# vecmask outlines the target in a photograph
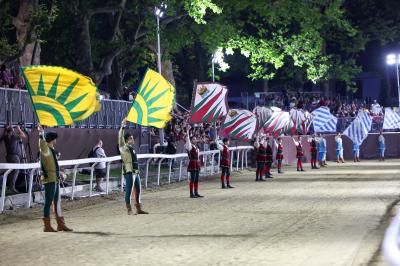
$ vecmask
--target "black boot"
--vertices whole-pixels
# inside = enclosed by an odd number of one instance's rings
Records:
[[[201,198],[205,196],[200,195],[196,189],[194,192],[194,197],[197,198]]]
[[[221,183],[221,189],[225,189],[226,188],[225,183]]]

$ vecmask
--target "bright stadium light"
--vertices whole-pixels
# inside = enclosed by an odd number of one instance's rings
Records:
[[[160,19],[163,17],[165,13],[167,8],[167,4],[163,3],[158,7],[156,6],[154,9],[157,21],[157,61],[158,71],[161,75],[162,70],[161,67],[161,57],[160,38]],[[164,130],[162,129],[159,130],[160,138],[160,144],[163,145],[164,143]]]
[[[400,55],[400,54],[388,54],[386,58],[386,63],[389,65],[396,65],[397,84],[398,94],[398,105],[400,108],[400,86],[399,73]]]

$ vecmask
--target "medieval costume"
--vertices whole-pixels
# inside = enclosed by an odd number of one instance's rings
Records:
[[[43,220],[44,224],[43,232],[57,232],[52,227],[50,221],[50,210],[52,203],[57,223],[57,231],[72,231],[72,229],[68,228],[65,224],[64,218],[61,211],[61,199],[59,182],[60,176],[60,170],[59,166],[56,152],[53,145],[57,137],[57,133],[53,132],[48,132],[44,134],[43,130],[39,129],[41,131],[39,137],[40,165],[41,163],[41,182],[44,186],[45,193],[44,216]]]
[[[310,141],[309,139],[310,144],[311,162],[311,168],[314,169],[318,169],[317,164],[317,155],[318,151],[317,146],[317,142],[315,138],[315,136],[314,135],[311,139]]]
[[[303,148],[302,146],[300,136],[297,142],[293,137],[294,144],[295,142],[296,149],[297,167],[297,171],[304,171],[302,164],[302,160],[304,156]]]
[[[327,150],[326,139],[320,134],[318,138],[316,140],[318,144],[318,158],[320,167],[324,167],[327,165],[326,162],[326,156]]]
[[[278,138],[278,142],[275,142],[275,145],[277,149],[276,155],[277,165],[278,173],[281,174],[283,173],[282,168],[282,162],[284,158],[283,154],[283,150],[282,139],[280,138]]]
[[[134,194],[135,205],[136,209],[136,214],[149,214],[142,210],[141,195],[141,182],[140,178],[139,173],[138,161],[136,153],[133,147],[132,147],[134,140],[132,135],[128,133],[124,134],[124,130],[125,120],[124,120],[119,131],[119,136],[118,134],[119,142],[119,150],[123,164],[123,173],[125,180],[126,184],[125,189],[125,201],[127,209],[128,215],[132,215],[132,209],[131,205],[132,193]],[[131,144],[127,143],[131,141]]]
[[[262,136],[260,140],[258,136],[257,136],[254,146],[256,149],[256,180],[254,181],[265,181],[265,178],[264,180],[263,175],[265,164],[267,157],[267,151],[265,145],[265,140]]]
[[[359,160],[360,154],[360,147],[358,143],[353,143],[353,152],[354,162],[360,162],[360,158]]]
[[[222,143],[218,143],[218,148],[221,152],[221,158],[220,165],[222,173],[221,174],[221,187],[222,189],[229,188],[234,188],[234,187],[230,185],[231,178],[230,175],[230,165],[231,167],[230,160],[230,153],[228,145],[229,145],[229,140],[225,138]],[[226,180],[226,187],[225,184],[225,178]]]
[[[273,151],[268,138],[266,140],[266,145],[265,170],[265,177],[268,178],[273,178],[273,177],[270,171],[272,165],[273,159]]]
[[[201,164],[199,158],[199,150],[197,146],[193,143],[191,143],[190,138],[188,133],[187,135],[185,146],[185,148],[187,151],[189,159],[189,163],[187,169],[187,170],[190,174],[189,188],[190,192],[190,198],[198,198],[203,197],[198,193],[199,183],[199,175]]]
[[[341,135],[339,132],[338,134],[335,138],[336,146],[336,151],[337,163],[341,162],[344,163],[343,152],[343,144],[342,140]]]
[[[380,161],[384,161],[385,159],[385,150],[386,148],[385,143],[385,139],[382,133],[380,133],[378,140],[378,147],[379,159]]]

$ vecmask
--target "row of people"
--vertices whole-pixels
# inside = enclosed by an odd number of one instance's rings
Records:
[[[43,128],[39,125],[39,144],[41,168],[41,181],[44,186],[45,194],[45,201],[43,213],[44,232],[69,231],[73,231],[65,223],[61,210],[61,203],[59,179],[60,179],[60,169],[57,156],[54,147],[56,143],[57,136],[57,132],[44,132]],[[136,214],[149,214],[142,209],[141,196],[141,182],[139,172],[139,167],[136,152],[133,147],[134,143],[133,135],[125,132],[126,119],[123,119],[118,135],[118,144],[123,164],[123,174],[126,182],[125,191],[125,202],[128,215],[133,214],[131,203],[133,194],[136,210]],[[257,157],[256,181],[265,181],[264,174],[266,178],[272,178],[271,169],[273,158],[273,153],[272,144],[275,148],[278,173],[282,173],[283,149],[282,138],[270,139],[266,136],[260,136],[255,139],[254,145],[256,149]],[[199,149],[197,146],[197,140],[195,136],[190,137],[187,133],[186,138],[185,148],[188,152],[189,162],[187,170],[190,174],[189,187],[189,194],[190,198],[202,198],[203,196],[199,194],[199,176],[201,164],[199,158]],[[229,139],[226,138],[221,141],[217,140],[218,148],[221,152],[221,189],[232,189],[230,172],[231,158],[229,148]],[[321,134],[318,138],[315,135],[308,139],[310,143],[311,161],[312,169],[318,169],[316,164],[318,152],[319,165],[322,167],[326,166],[326,141]],[[304,153],[300,137],[297,140],[293,139],[296,146],[297,167],[297,171],[304,171],[302,163]],[[344,162],[343,157],[343,147],[340,133],[336,138],[336,145],[338,160]],[[57,223],[57,230],[53,229],[50,222],[50,213],[51,205],[53,205]],[[384,141],[383,135],[380,135],[380,141],[383,145],[378,147],[384,147]]]
[[[276,162],[278,174],[282,174],[283,173],[282,169],[284,156],[283,151],[283,143],[281,138],[274,139],[264,135],[260,135],[262,136],[257,136],[254,142],[254,146],[256,151],[256,177],[255,181],[264,181],[268,178],[273,178],[271,172],[271,168],[273,161],[273,146],[275,147],[276,153]],[[304,172],[303,163],[304,152],[303,147],[301,143],[301,137],[299,136],[297,140],[293,137],[293,141],[296,147],[297,171]],[[309,139],[310,145],[311,159],[311,163],[312,169],[318,169],[317,164],[317,155],[318,151],[317,144],[317,140],[315,136]],[[322,138],[321,138],[319,162],[321,166],[325,166],[326,150],[322,147],[326,147],[326,141]]]

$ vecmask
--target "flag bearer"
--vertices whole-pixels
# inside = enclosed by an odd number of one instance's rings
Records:
[[[354,142],[353,145],[353,152],[354,162],[360,162],[359,153],[360,155],[360,147],[358,143]]]
[[[276,157],[277,162],[278,174],[282,174],[283,173],[282,168],[282,162],[284,158],[283,153],[283,147],[282,140],[279,136],[277,139],[277,141],[273,140],[275,141],[275,145],[277,150]]]
[[[203,197],[198,193],[199,181],[199,175],[201,164],[200,165],[199,154],[199,148],[195,145],[197,144],[197,140],[195,136],[192,136],[191,139],[189,135],[190,127],[189,125],[187,132],[185,147],[187,151],[189,159],[189,162],[187,170],[190,172],[190,179],[189,184],[190,194],[190,198],[199,198]]]
[[[378,138],[378,145],[379,159],[380,161],[384,161],[385,159],[385,139],[383,135],[383,132],[380,132],[380,134]]]
[[[58,137],[56,132],[47,132],[45,135],[43,128],[39,125],[38,129],[39,133],[39,145],[41,169],[41,181],[44,186],[45,193],[44,216],[43,221],[44,225],[43,232],[70,231],[73,229],[68,228],[65,224],[64,218],[61,211],[61,200],[59,183],[60,175],[60,170],[56,153],[54,146]],[[57,230],[53,229],[50,222],[50,208],[52,203],[57,223]]]
[[[320,169],[317,166],[317,152],[318,154],[317,143],[316,137],[314,134],[311,139],[309,139],[310,144],[311,162],[311,168],[314,169]]]
[[[224,138],[221,145],[221,143],[217,141],[218,148],[221,152],[221,161],[220,166],[222,171],[221,176],[221,187],[222,189],[229,188],[235,188],[229,184],[231,179],[230,174],[230,157],[229,144],[229,140],[228,138]],[[226,187],[225,184],[225,178],[226,180]]]
[[[256,180],[254,181],[265,181],[265,179],[263,177],[263,172],[265,167],[266,157],[267,157],[265,143],[265,138],[264,136],[258,137],[260,136],[257,136],[255,141],[254,146],[256,149]]]
[[[326,140],[321,133],[319,133],[319,137],[317,138],[318,146],[318,158],[320,167],[325,167],[327,166],[326,161],[326,155],[327,149]]]
[[[336,147],[336,151],[337,163],[341,162],[343,163],[345,162],[343,156],[343,144],[341,134],[339,131],[335,137]]]
[[[266,151],[265,172],[265,177],[268,178],[273,178],[273,177],[270,171],[271,169],[272,164],[273,160],[273,152],[272,148],[270,144],[270,140],[267,136],[265,143],[266,147]]]
[[[302,164],[302,160],[304,156],[303,148],[301,142],[301,138],[302,137],[298,136],[298,140],[296,142],[295,138],[292,138],[296,147],[296,151],[297,165],[297,171],[304,171]]]
[[[141,197],[141,179],[140,181],[138,162],[136,153],[133,147],[134,143],[134,137],[129,133],[124,133],[124,128],[126,124],[126,117],[122,122],[121,127],[118,134],[119,142],[119,149],[123,163],[123,172],[126,184],[125,189],[125,201],[128,215],[132,215],[132,210],[131,203],[132,193],[134,193],[136,212],[136,214],[147,214],[149,213],[142,210]]]

